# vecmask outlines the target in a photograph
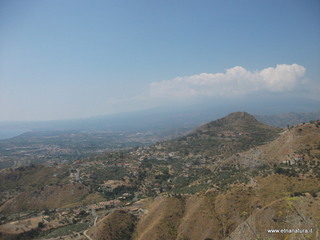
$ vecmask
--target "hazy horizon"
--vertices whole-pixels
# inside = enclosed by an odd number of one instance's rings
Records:
[[[266,113],[319,111],[320,95],[320,2],[291,0],[279,1],[173,1],[74,1],[44,1],[32,0],[28,1],[6,0],[0,3],[0,107],[0,122],[9,121],[40,121],[85,118],[164,107],[194,109],[200,105],[221,107],[225,106],[226,110],[253,111],[253,113]]]

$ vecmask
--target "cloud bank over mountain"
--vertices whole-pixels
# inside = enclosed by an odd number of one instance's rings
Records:
[[[184,108],[210,107],[216,111],[222,110],[226,113],[241,110],[260,114],[288,112],[307,112],[318,111],[319,95],[320,84],[308,78],[306,74],[307,70],[304,66],[297,64],[279,64],[274,67],[267,67],[261,70],[249,70],[241,66],[236,66],[228,69],[224,72],[212,73],[204,73],[188,76],[176,77],[170,80],[166,80],[149,83],[148,88],[139,95],[134,95],[130,97],[118,98],[108,102],[107,106],[112,106],[115,111],[121,109],[125,112],[126,111],[149,109],[160,107],[166,107],[172,109]],[[122,106],[126,106],[125,110]]]
[[[185,98],[206,96],[229,97],[239,96],[260,91],[275,92],[288,92],[292,91],[306,83],[305,73],[306,71],[305,67],[297,64],[279,64],[274,67],[270,67],[257,71],[251,71],[239,66],[227,69],[225,73],[205,73],[189,76],[177,77],[171,80],[166,80],[159,82],[154,82],[149,85],[149,93],[151,97],[168,98]]]

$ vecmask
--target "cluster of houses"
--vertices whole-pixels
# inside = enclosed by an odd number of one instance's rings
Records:
[[[154,146],[153,146],[140,147],[135,151],[130,152],[130,154],[135,156],[140,162],[150,158],[155,158],[159,160],[166,160],[166,159],[175,157],[179,155],[177,152],[168,152],[163,149],[165,149],[163,145],[162,144],[158,144]]]
[[[287,159],[282,162],[284,164],[293,165],[298,163],[299,162],[304,160],[305,159],[305,155],[295,155],[293,156],[289,155]]]

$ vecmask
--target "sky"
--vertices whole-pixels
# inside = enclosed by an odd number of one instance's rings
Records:
[[[316,0],[185,0],[134,0],[110,0],[106,1],[90,0],[0,0],[0,121],[27,121],[81,118],[167,106],[198,103],[209,104],[213,101],[221,103],[246,99],[246,103],[255,101],[261,96],[272,104],[272,100],[283,101],[283,112],[287,102],[294,98],[320,102],[320,1]]]

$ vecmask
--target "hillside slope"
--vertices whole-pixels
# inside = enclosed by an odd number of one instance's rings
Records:
[[[191,185],[198,183],[206,185],[195,194],[174,194],[168,197],[165,193],[157,197],[143,209],[144,214],[138,219],[132,238],[136,240],[155,239],[191,240],[206,239],[283,239],[315,239],[319,238],[320,190],[319,154],[320,146],[320,129],[318,123],[300,125],[285,131],[277,138],[270,142],[246,151],[233,154],[227,158],[218,159],[210,164],[213,177],[200,175]],[[220,126],[216,123],[200,127],[196,132],[214,130],[226,131],[224,127],[227,123],[230,131],[239,131],[238,126],[242,124],[236,119],[229,124],[226,120]],[[278,234],[267,231],[274,229],[298,229],[306,229],[304,233],[297,234],[290,232]],[[192,165],[181,171],[185,174],[192,171]],[[151,175],[155,166],[149,165],[147,174]],[[220,187],[218,180],[227,183],[225,188]],[[260,125],[248,116],[252,124]],[[232,130],[231,126],[235,121],[238,122]],[[153,163],[161,164],[161,160]],[[161,168],[157,167],[158,175]],[[199,170],[200,165],[194,167]],[[245,181],[238,177],[244,177]],[[209,167],[206,163],[204,167]]]
[[[242,166],[243,168],[250,167],[251,168],[264,165],[272,165],[276,164],[288,167],[289,164],[292,167],[306,165],[310,171],[319,166],[320,148],[320,129],[318,123],[310,124],[301,124],[293,128],[287,129],[276,139],[273,141],[264,145],[253,148],[245,152],[240,153],[231,157],[222,164],[229,164],[233,163]]]
[[[87,231],[87,235],[92,239],[107,240],[130,240],[135,226],[136,218],[135,216],[123,210],[116,210],[100,221],[98,223],[96,226],[94,226]]]
[[[33,191],[27,192],[23,192],[19,194],[15,197],[5,202],[0,208],[0,214],[6,214],[15,213],[34,210],[43,210],[48,209],[65,207],[69,204],[80,202],[83,199],[89,194],[89,188],[81,184],[77,183],[75,184],[67,184],[59,186],[47,186],[40,190]]]
[[[263,144],[272,140],[278,136],[282,129],[269,126],[259,122],[251,115],[245,112],[236,112],[230,114],[223,118],[210,122],[199,127],[191,133],[185,136],[169,142],[168,146],[168,150],[174,151],[175,150],[180,150],[180,152],[197,154],[199,153],[206,156],[210,156],[222,154],[226,156],[230,155],[239,151],[243,151],[255,146]]]
[[[315,178],[302,180],[298,178],[291,178],[277,174],[262,178],[257,178],[254,185],[236,185],[227,192],[210,191],[195,195],[186,195],[170,197],[156,197],[144,210],[145,214],[140,217],[134,228],[131,220],[124,226],[124,221],[120,221],[121,218],[111,221],[116,213],[110,214],[106,219],[99,222],[96,227],[92,227],[88,232],[93,239],[109,239],[101,236],[116,236],[119,229],[131,229],[132,236],[123,239],[145,240],[152,239],[159,240],[163,239],[174,240],[224,239],[228,240],[235,239],[298,239],[302,236],[308,239],[315,239],[319,231],[320,197],[320,180]],[[313,232],[301,235],[267,233],[269,229],[297,229],[313,229]]]
[[[275,201],[256,212],[249,217],[234,230],[226,240],[240,240],[244,239],[248,240],[265,239],[319,239],[319,222],[315,221],[320,214],[319,197],[314,199],[310,194],[306,194],[300,197],[285,198]],[[284,231],[282,233],[278,231]]]
[[[1,223],[14,229],[20,219],[18,215],[24,212],[24,222],[28,222],[29,210],[35,218],[43,210],[50,215],[43,220],[47,230],[43,235],[45,239],[60,231],[67,236],[71,232],[79,232],[65,239],[131,239],[136,240],[159,239],[174,240],[237,239],[315,239],[319,236],[320,190],[320,123],[314,122],[284,129],[274,128],[261,123],[247,113],[238,112],[201,126],[186,136],[148,146],[121,151],[106,153],[75,162],[71,165],[59,165],[52,167],[43,167],[35,165],[29,167],[3,170],[0,173],[0,190],[7,198],[3,199],[0,207]],[[280,229],[305,228],[313,231],[299,235],[288,233],[279,234],[268,233],[268,229]]]

